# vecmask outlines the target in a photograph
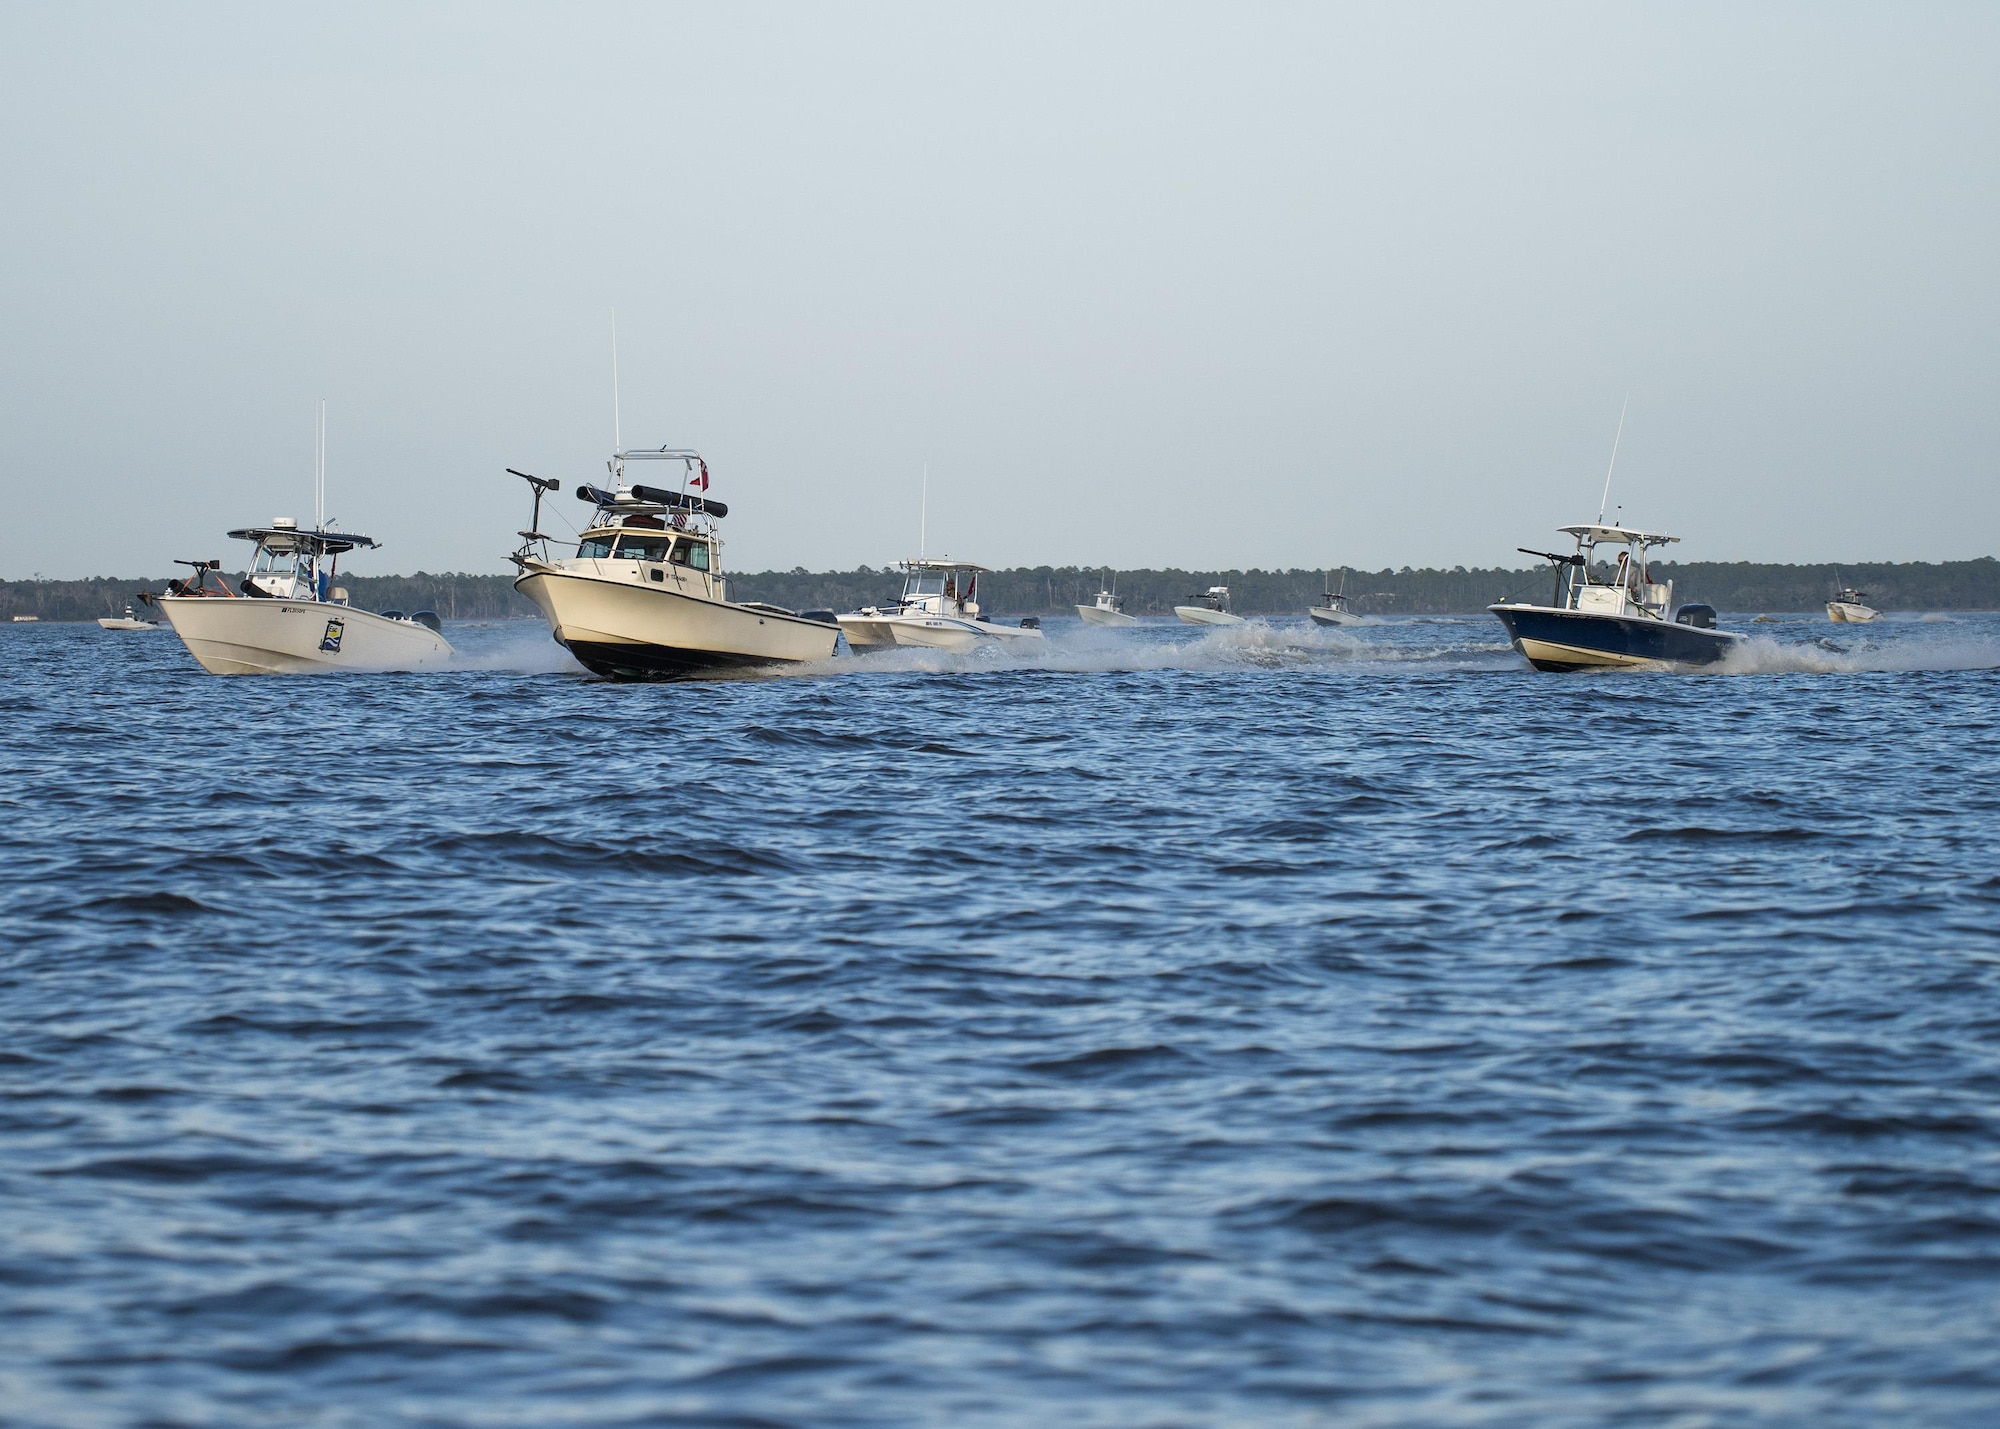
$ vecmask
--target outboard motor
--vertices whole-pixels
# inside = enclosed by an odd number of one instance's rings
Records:
[[[406,618],[404,612],[397,610],[385,610],[380,612],[382,618],[390,620],[401,620]]]
[[[800,612],[801,618],[821,623],[838,625],[836,613],[830,610],[808,610]]]
[[[1041,623],[1038,617],[1031,616],[1021,618],[1020,623],[1020,628],[1040,630]]]
[[[1712,606],[1702,603],[1689,603],[1679,606],[1674,617],[1676,623],[1702,629],[1716,629],[1716,612]]]
[[[422,625],[436,633],[441,633],[442,626],[440,618],[435,612],[427,610],[420,610],[409,617],[416,623]]]

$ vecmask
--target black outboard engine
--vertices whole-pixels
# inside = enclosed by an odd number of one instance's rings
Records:
[[[427,610],[421,610],[414,613],[409,619],[437,633],[441,633],[442,626],[440,618],[435,612]]]
[[[1712,606],[1702,603],[1688,603],[1678,607],[1674,618],[1676,623],[1702,629],[1716,629],[1716,612]]]
[[[1032,616],[1027,616],[1020,619],[1020,628],[1040,630],[1041,623],[1038,617]]]
[[[838,625],[838,621],[835,612],[828,610],[807,610],[800,612],[801,618],[821,623]]]

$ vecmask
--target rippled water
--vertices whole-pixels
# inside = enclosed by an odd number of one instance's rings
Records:
[[[1055,623],[1046,661],[847,660],[785,679],[613,687],[576,675],[537,624],[452,629],[464,668],[436,676],[225,680],[201,675],[172,637],[52,627],[0,630],[0,1312],[0,1421],[17,1425],[1987,1423],[2000,1401],[2000,673],[2000,618],[1844,630],[1804,620],[1767,626],[1741,673],[1556,677],[1529,673],[1488,621],[1094,635]]]

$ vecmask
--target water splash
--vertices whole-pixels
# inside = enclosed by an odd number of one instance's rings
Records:
[[[1747,637],[1718,668],[1722,673],[1741,674],[1804,673],[1813,674],[1839,674],[2000,669],[2000,640],[1988,635],[1953,635],[1943,638],[1916,636],[1901,639],[1871,635],[1840,643],[1823,636],[1809,644],[1784,643],[1763,634]]]
[[[454,656],[449,668],[457,672],[491,672],[525,674],[585,674],[583,668],[566,649],[554,641],[544,621],[523,619],[455,625],[448,634],[454,645]]]

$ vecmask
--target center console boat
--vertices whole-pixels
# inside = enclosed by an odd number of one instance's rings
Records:
[[[1575,541],[1575,552],[1564,554],[1519,548],[1523,553],[1543,557],[1554,564],[1554,585],[1549,605],[1503,601],[1487,607],[1504,625],[1513,646],[1538,670],[1560,672],[1599,668],[1699,665],[1721,661],[1744,637],[1716,629],[1714,608],[1704,604],[1683,604],[1669,617],[1674,583],[1652,581],[1646,558],[1648,550],[1677,542],[1679,537],[1603,524],[1580,524],[1558,528]],[[1621,547],[1616,559],[1601,569],[1594,556],[1599,546]]]
[[[1221,626],[1245,623],[1245,618],[1231,612],[1229,598],[1230,594],[1228,586],[1212,586],[1204,593],[1191,597],[1191,604],[1174,606],[1174,613],[1183,623]]]
[[[869,607],[837,617],[840,628],[855,653],[901,647],[931,648],[961,653],[982,645],[1014,649],[1041,649],[1046,642],[1037,617],[1024,617],[1017,626],[995,622],[977,602],[978,579],[989,568],[960,561],[919,558],[901,563],[906,579],[901,599],[885,607]]]
[[[1101,587],[1092,605],[1078,604],[1075,607],[1081,620],[1087,624],[1111,627],[1137,626],[1139,620],[1125,611],[1123,599],[1116,594],[1115,583],[1106,572],[1108,584]]]
[[[139,597],[162,614],[203,668],[216,674],[291,673],[332,670],[401,671],[443,666],[454,654],[434,613],[365,612],[350,605],[347,591],[336,584],[340,556],[378,545],[371,538],[327,525],[302,530],[294,519],[279,517],[268,526],[230,530],[229,537],[255,543],[253,567],[233,590],[222,576],[220,560],[176,562],[191,567],[191,576],[170,583],[166,593]]]

